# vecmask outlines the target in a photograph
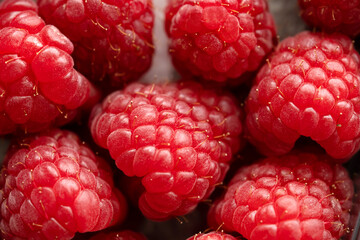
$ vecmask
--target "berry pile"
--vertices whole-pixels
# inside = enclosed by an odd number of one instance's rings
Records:
[[[277,39],[276,27],[287,26],[284,22],[275,24],[269,9],[277,1],[257,0],[170,0],[160,10],[160,0],[0,0],[0,158],[2,165],[0,175],[0,238],[7,240],[93,239],[144,240],[148,239],[203,240],[267,239],[272,240],[325,240],[350,239],[355,226],[359,208],[358,179],[353,173],[359,170],[357,155],[360,148],[360,54],[356,51],[357,41],[350,38],[360,34],[360,1],[298,0],[301,11],[296,12],[309,24],[325,32],[305,31]],[[170,54],[161,61],[171,61],[179,74],[149,78],[149,74],[142,75],[152,66],[153,73],[162,68],[153,56],[165,49]],[[168,38],[168,46],[161,46],[164,41],[157,41],[159,28]],[[4,139],[10,146],[3,158]]]

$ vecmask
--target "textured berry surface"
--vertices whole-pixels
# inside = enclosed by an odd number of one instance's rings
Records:
[[[135,176],[140,178],[145,189],[139,200],[139,206],[144,215],[152,219],[161,220],[180,215],[186,214],[196,207],[197,203],[210,195],[215,185],[222,181],[226,172],[233,153],[237,152],[243,143],[241,136],[242,129],[241,112],[230,95],[218,95],[214,90],[205,90],[198,84],[191,82],[183,82],[178,84],[154,85],[145,85],[138,83],[131,84],[121,91],[117,91],[108,96],[103,102],[94,108],[90,122],[92,135],[95,141],[101,146],[108,149],[118,168],[129,176]]]
[[[37,6],[32,0],[6,0],[0,3],[0,135],[14,132],[17,128],[29,132],[33,132],[48,128],[51,125],[61,125],[71,120],[76,114],[75,110],[87,100],[90,89],[89,82],[79,73],[73,69],[73,61],[70,55],[73,49],[72,43],[53,26],[45,24],[43,20],[37,15]]]
[[[327,155],[317,155],[310,153],[295,153],[276,158],[268,158],[252,165],[241,168],[233,178],[223,198],[217,201],[210,210],[208,217],[212,227],[217,228],[222,224],[223,228],[230,231],[237,231],[249,240],[268,239],[280,239],[303,240],[307,239],[318,240],[337,240],[347,231],[350,217],[351,202],[354,192],[353,184],[345,168],[338,164],[332,164]]]
[[[267,64],[265,64],[258,74],[247,100],[246,105],[247,114],[246,121],[246,128],[248,132],[250,141],[266,155],[279,155],[290,151],[299,137],[304,136],[309,137],[321,145],[329,155],[342,161],[356,153],[360,146],[360,88],[359,55],[353,47],[352,41],[344,35],[336,34],[330,35],[319,33],[302,32],[294,37],[287,38],[281,42]]]
[[[305,21],[309,25],[313,27],[319,28],[329,32],[341,32],[352,37],[354,37],[360,34],[360,0],[339,0],[335,1],[331,0],[298,0],[299,5],[301,9],[300,15]]]
[[[261,0],[245,0],[239,1],[217,0],[205,0],[201,1],[189,0],[171,0],[168,7],[166,15],[166,29],[171,41],[169,50],[176,68],[182,73],[186,75],[189,71],[194,75],[199,76],[205,79],[223,82],[229,79],[234,79],[238,78],[243,74],[249,71],[255,71],[268,53],[272,50],[275,36],[275,28],[272,16],[268,11],[267,1]],[[242,81],[238,79],[232,82],[238,83]]]
[[[112,174],[110,167],[101,159],[95,156],[89,148],[82,144],[75,134],[67,131],[52,130],[36,136],[23,139],[10,147],[1,171],[0,180],[0,213],[1,217],[0,226],[2,239],[71,239],[76,232],[85,232],[101,230],[116,223],[119,219],[123,219],[123,213],[126,207],[121,200],[121,193],[113,189]]]
[[[119,1],[107,0],[97,1],[67,0],[54,1],[52,0],[38,0],[39,12],[46,22],[54,25],[60,29],[73,43],[75,48],[73,55],[75,63],[75,67],[88,78],[101,84],[107,74],[110,77],[111,85],[119,86],[124,84],[124,82],[137,79],[150,67],[153,52],[152,39],[153,18],[152,7],[150,0],[137,0]]]
[[[209,232],[211,233],[202,234],[204,233],[196,234],[186,240],[236,240],[239,238],[236,238],[228,234],[227,234],[220,232]]]
[[[100,233],[89,239],[91,240],[145,240],[147,239],[143,234],[139,233],[129,230],[122,230],[124,231],[105,233]]]

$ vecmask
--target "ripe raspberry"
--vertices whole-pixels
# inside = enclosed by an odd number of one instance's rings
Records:
[[[341,32],[349,36],[354,37],[360,34],[360,1],[356,0],[355,1],[339,0],[335,1],[331,0],[323,0],[319,1],[311,0],[297,0],[301,10],[300,15],[305,21],[308,25],[322,29],[328,32]]]
[[[79,73],[73,69],[73,61],[70,55],[73,49],[72,43],[53,26],[45,24],[43,20],[37,15],[37,6],[32,0],[6,0],[0,3],[0,135],[14,132],[17,128],[30,132],[39,131],[53,125],[61,125],[71,120],[76,114],[76,109],[87,100],[90,89],[89,82]]]
[[[222,181],[226,172],[233,153],[238,151],[243,141],[240,137],[242,130],[240,118],[241,112],[229,95],[218,95],[215,91],[203,89],[200,84],[183,82],[178,84],[158,85],[145,85],[138,83],[131,84],[121,91],[117,91],[108,96],[101,105],[97,105],[93,110],[90,122],[92,136],[99,145],[108,149],[118,168],[129,176],[135,176],[140,178],[145,189],[139,200],[139,207],[146,217],[156,220],[164,220],[172,217],[186,214],[195,208],[198,202],[208,197],[213,190],[215,185]]]
[[[116,1],[111,0],[93,1],[69,0],[56,1],[50,0],[38,0],[40,16],[44,18],[46,22],[54,25],[60,29],[73,43],[75,48],[73,55],[75,63],[75,67],[82,73],[91,80],[98,83],[104,79],[106,75],[109,75],[111,84],[117,86],[121,86],[127,81],[134,80],[138,78],[150,67],[153,53],[152,38],[153,18],[151,0],[138,0]]]
[[[106,233],[100,233],[89,239],[91,240],[145,240],[147,239],[143,234],[139,233],[129,230],[124,230],[122,231]]]
[[[95,156],[89,148],[82,144],[75,134],[66,131],[52,130],[42,134],[24,139],[17,144],[13,144],[7,153],[0,177],[0,211],[1,217],[0,228],[3,239],[71,239],[76,232],[96,231],[117,223],[118,219],[123,219],[123,212],[126,206],[121,202],[122,194],[113,190],[112,173],[110,167],[101,159]]]
[[[193,236],[187,239],[188,240],[236,240],[239,238],[236,238],[228,234],[225,234],[221,232],[214,232],[215,231],[206,234],[200,233],[201,234],[196,234]]]
[[[237,231],[249,240],[268,239],[281,239],[302,240],[306,239],[321,240],[335,240],[340,238],[347,230],[354,191],[353,184],[345,168],[338,164],[331,163],[330,159],[326,154],[320,155],[305,152],[264,159],[260,162],[241,168],[231,181],[227,191],[222,199],[216,201],[209,213],[208,218],[210,224],[216,228],[222,224],[223,228],[229,231]]]
[[[351,40],[344,35],[336,34],[330,35],[319,33],[303,32],[293,37],[288,38],[281,42],[267,64],[259,71],[246,103],[247,116],[246,124],[250,137],[250,141],[266,155],[279,155],[290,151],[300,135],[308,137],[320,144],[329,155],[342,161],[355,153],[360,147],[360,92],[359,55],[353,47]]]
[[[171,41],[169,50],[176,68],[183,74],[192,74],[208,80],[214,80],[218,82],[223,82],[230,79],[237,84],[241,83],[243,80],[237,79],[242,75],[250,71],[255,71],[268,53],[272,50],[276,36],[274,23],[271,15],[268,10],[267,1],[263,0],[246,0],[240,1],[218,0],[205,0],[201,1],[189,0],[171,0],[166,13],[166,29]]]

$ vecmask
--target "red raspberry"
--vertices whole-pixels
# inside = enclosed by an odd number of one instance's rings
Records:
[[[290,151],[298,138],[302,135],[310,138],[320,144],[329,155],[342,161],[357,152],[360,147],[360,88],[359,55],[354,49],[352,41],[344,35],[336,34],[330,35],[319,33],[303,32],[293,37],[289,37],[281,42],[267,64],[259,71],[246,103],[247,117],[246,122],[247,130],[250,135],[250,139],[265,155],[279,155]]]
[[[225,234],[221,232],[214,232],[215,231],[206,234],[200,233],[201,234],[196,234],[193,236],[187,239],[188,240],[236,240],[239,238],[236,238],[228,234]]]
[[[122,195],[113,188],[112,172],[109,166],[101,159],[95,156],[89,148],[82,144],[76,135],[70,132],[58,130],[54,130],[24,139],[17,144],[13,144],[7,153],[0,177],[0,214],[1,218],[0,225],[1,234],[4,239],[71,239],[76,232],[85,232],[101,230],[116,223],[120,219],[124,218],[123,213],[126,207],[121,200]]]
[[[276,33],[272,16],[268,10],[267,1],[263,0],[204,0],[200,1],[190,0],[171,0],[166,13],[166,29],[171,41],[169,50],[175,66],[182,74],[186,74],[190,71],[193,75],[201,77],[208,80],[214,80],[218,82],[223,82],[229,79],[237,79],[232,81],[237,84],[241,83],[244,79],[238,79],[243,74],[250,71],[255,71],[268,53],[272,50]]]
[[[220,226],[229,231],[237,231],[249,240],[268,239],[273,240],[277,239],[302,240],[306,239],[319,240],[337,240],[347,231],[350,217],[351,201],[354,194],[353,184],[345,168],[338,164],[331,163],[330,158],[324,154],[302,153],[290,154],[277,158],[268,158],[252,165],[241,168],[231,181],[224,197],[216,202],[210,210],[208,217],[211,226],[216,228]]]
[[[238,151],[243,141],[240,137],[242,126],[240,119],[241,112],[229,95],[218,95],[215,91],[203,89],[200,84],[183,82],[179,84],[157,85],[145,85],[138,83],[131,84],[121,91],[117,91],[108,96],[102,103],[94,108],[90,122],[92,135],[95,141],[101,146],[108,149],[118,168],[129,176],[135,176],[140,178],[145,189],[139,200],[139,207],[146,217],[156,220],[164,220],[172,217],[186,214],[195,208],[198,202],[208,197],[213,190],[215,185],[222,181],[227,170],[233,153]]]
[[[73,69],[73,61],[70,55],[73,49],[72,43],[53,26],[45,24],[43,20],[37,15],[37,6],[32,0],[6,0],[0,3],[0,135],[14,132],[18,127],[29,132],[33,132],[48,128],[51,125],[61,125],[71,120],[75,115],[75,110],[87,100],[90,89],[89,82],[79,73]]]
[[[301,10],[300,15],[305,21],[308,25],[322,29],[328,32],[341,32],[352,37],[354,37],[360,34],[360,1],[358,0],[349,1],[345,0],[339,0],[335,1],[331,0],[297,0]]]
[[[134,80],[138,78],[150,67],[153,53],[152,37],[153,19],[151,0],[138,0],[116,1],[112,0],[92,1],[70,0],[52,1],[54,0],[38,0],[40,14],[47,22],[52,24],[59,28],[73,43],[75,47],[73,55],[75,63],[75,67],[88,78],[100,84],[106,75],[110,76],[111,84],[117,86],[123,85],[127,81]]]
[[[124,230],[122,231],[106,233],[100,233],[89,239],[91,240],[145,240],[147,239],[143,234],[139,233],[129,230]]]

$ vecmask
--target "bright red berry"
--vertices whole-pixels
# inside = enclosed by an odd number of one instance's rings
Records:
[[[297,139],[301,136],[309,137],[321,145],[329,155],[342,161],[357,152],[360,147],[360,78],[359,65],[360,57],[354,48],[352,41],[346,36],[339,34],[328,35],[321,33],[302,32],[294,37],[289,37],[280,43],[267,64],[265,64],[258,74],[246,102],[247,116],[246,123],[250,141],[266,155],[279,155],[291,151]]]
[[[95,156],[93,152],[81,142],[75,134],[67,131],[52,130],[45,133],[19,140],[17,144],[11,146],[5,158],[0,177],[0,214],[1,218],[0,227],[2,239],[71,239],[76,232],[98,231],[116,223],[121,219],[126,206],[122,200],[122,194],[113,188],[112,171],[105,161]]]
[[[201,1],[189,0],[171,0],[167,9],[166,16],[166,30],[170,38],[170,51],[175,67],[184,75],[192,74],[208,80],[214,80],[218,82],[222,82],[232,79],[232,82],[238,84],[242,82],[239,77],[250,71],[255,71],[263,61],[265,57],[272,49],[276,35],[275,31],[275,27],[272,16],[268,10],[267,1],[261,0],[245,0],[241,1],[215,0],[205,0]]]
[[[129,230],[123,230],[121,231],[115,232],[101,233],[97,234],[91,238],[89,239],[92,240],[147,240],[147,239],[143,234]]]
[[[53,26],[45,24],[43,20],[38,16],[36,3],[30,0],[6,0],[0,3],[0,135],[14,132],[17,128],[29,132],[33,132],[45,129],[52,125],[61,125],[69,121],[75,116],[77,108],[87,100],[90,89],[89,82],[73,68],[73,60],[70,55],[74,49],[72,43]]]
[[[345,168],[338,164],[332,163],[327,155],[319,155],[311,153],[295,153],[276,158],[268,158],[252,165],[241,168],[232,179],[224,196],[215,202],[208,215],[209,223],[215,228],[222,226],[225,230],[238,232],[249,240],[268,239],[272,240],[281,239],[302,240],[306,239],[319,240],[335,240],[340,238],[348,229],[352,199],[354,192],[353,184]]]
[[[73,55],[76,69],[77,69],[92,81],[103,84],[103,81],[108,74],[110,78],[111,85],[122,86],[125,82],[137,79],[150,67],[153,53],[152,37],[153,19],[151,0],[138,0],[116,1],[111,0],[95,1],[69,0],[56,1],[50,0],[38,0],[40,15],[44,18],[46,22],[54,25],[60,29],[73,43],[75,48]]]
[[[297,0],[301,10],[300,14],[307,24],[313,27],[319,28],[328,32],[341,32],[349,36],[354,37],[360,34],[360,1],[358,0],[346,1],[348,0],[339,0],[335,1],[331,0]]]
[[[186,82],[161,85],[145,85],[138,83],[131,84],[121,91],[117,91],[108,96],[102,103],[94,108],[90,122],[92,136],[99,145],[109,150],[119,169],[129,176],[135,176],[141,178],[144,189],[139,200],[139,207],[146,217],[157,220],[162,220],[175,216],[186,214],[195,208],[198,202],[208,197],[213,190],[215,185],[222,181],[227,170],[233,154],[238,151],[243,142],[241,135],[242,131],[241,112],[230,95],[218,94],[212,90],[207,90],[195,83]]]
[[[220,232],[213,232],[215,231],[207,233],[206,234],[202,233],[196,234],[193,236],[187,239],[188,240],[236,240],[239,238],[236,238],[231,235]]]

